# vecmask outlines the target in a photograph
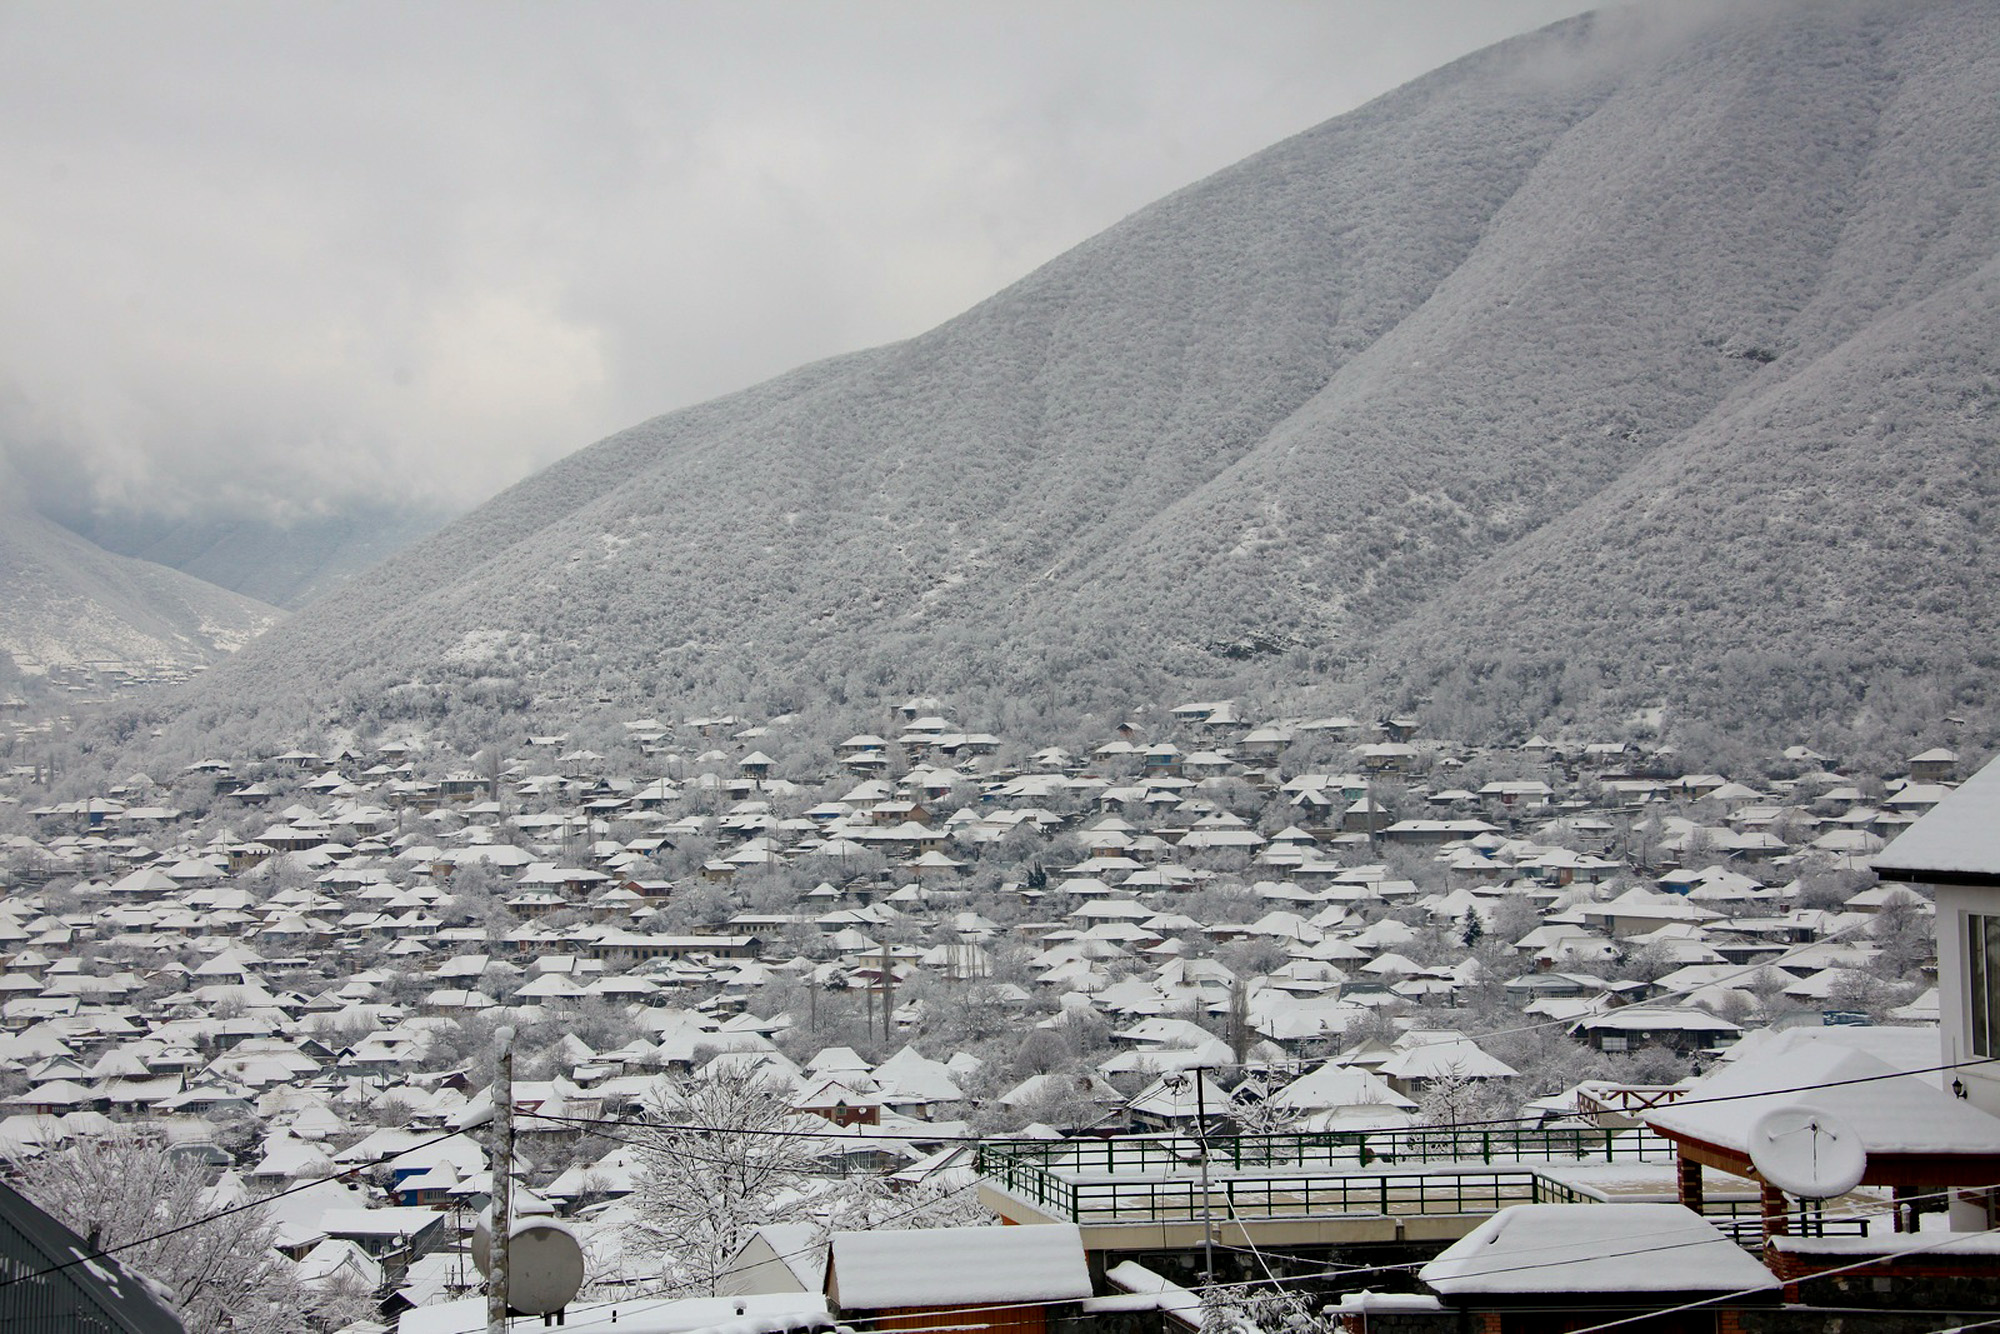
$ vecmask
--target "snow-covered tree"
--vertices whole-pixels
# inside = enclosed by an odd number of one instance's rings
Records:
[[[982,1205],[969,1180],[935,1179],[899,1187],[882,1173],[865,1172],[837,1181],[814,1200],[814,1211],[826,1229],[858,1230],[988,1226],[998,1222]]]
[[[654,1095],[638,1150],[640,1162],[633,1197],[632,1241],[664,1257],[663,1287],[683,1295],[714,1295],[716,1282],[755,1226],[804,1218],[809,1209],[805,1191],[817,1169],[815,1132],[826,1132],[827,1122],[790,1110],[790,1090],[781,1079],[754,1076],[695,1076],[663,1083]]]
[[[1427,1082],[1418,1096],[1420,1120],[1427,1125],[1453,1127],[1508,1118],[1517,1111],[1517,1103],[1505,1086],[1505,1081],[1470,1076],[1455,1066]]]
[[[118,1134],[68,1152],[44,1155],[24,1165],[20,1189],[45,1210],[127,1266],[168,1285],[190,1334],[227,1329],[245,1334],[299,1330],[311,1315],[290,1263],[272,1249],[273,1227],[254,1207],[209,1220],[215,1213],[206,1170],[156,1144]]]

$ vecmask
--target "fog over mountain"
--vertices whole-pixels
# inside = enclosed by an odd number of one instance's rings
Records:
[[[355,506],[330,515],[302,517],[286,522],[251,516],[226,517],[210,515],[167,516],[84,513],[65,516],[65,526],[110,551],[171,567],[218,586],[279,607],[295,608],[443,526],[448,516],[435,511],[379,504]]]
[[[920,690],[952,694],[969,714],[1008,701],[1122,703],[1232,681],[1284,701],[1364,699],[1479,732],[1608,723],[1646,704],[1750,735],[1832,729],[1919,734],[1950,712],[1989,726],[1999,556],[1991,536],[2000,322],[2000,11],[1978,0],[1856,0],[1621,11],[1567,22],[1476,54],[1163,199],[927,335],[801,369],[743,392],[647,422],[570,456],[309,608],[197,683],[188,720],[250,733],[351,716],[387,727],[513,703],[743,701],[771,709]]]

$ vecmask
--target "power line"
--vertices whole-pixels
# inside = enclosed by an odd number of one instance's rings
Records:
[[[1930,1334],[1962,1334],[1963,1331],[1986,1328],[2000,1323],[2000,1316],[1974,1322],[1954,1325],[1946,1328],[1930,1332]]]
[[[1811,1281],[1859,1271],[1885,1263],[1936,1250],[1955,1244],[1971,1234],[1947,1233],[1942,1237],[1929,1242],[1884,1252],[1844,1265],[1799,1276],[1801,1281]],[[1658,1317],[1676,1314],[1752,1295],[1765,1289],[1761,1284],[1754,1288],[1746,1288],[1575,1330],[1569,1334],[1599,1334],[1603,1331]]]
[[[1733,979],[1753,974],[1767,968],[1780,967],[1786,960],[1829,943],[1823,940],[1798,943],[1772,958],[1749,963],[1702,982],[1664,990],[1658,997],[1649,997],[1646,1004],[1658,999],[1683,999],[1708,988],[1724,985]],[[1469,1034],[1459,1034],[1463,1039],[1476,1042],[1482,1039],[1534,1032],[1560,1027],[1574,1027],[1580,1020],[1576,1018],[1554,1018],[1545,1021]],[[1430,1030],[1407,1030],[1409,1032],[1420,1033]]]
[[[976,1188],[979,1183],[975,1181],[949,1188],[935,1198],[875,1221],[861,1231],[890,1230],[888,1224],[922,1213],[964,1191]],[[633,1298],[634,1306],[628,1309],[640,1311],[653,1310],[684,1300],[700,1300],[682,1297]],[[773,1258],[781,1262],[815,1253],[826,1243],[817,1242],[792,1251],[777,1253]],[[1029,1303],[1017,1303],[989,1308],[966,1308],[970,1310],[985,1310],[1016,1309]],[[483,1324],[454,1331],[451,1334],[480,1334]],[[717,1277],[725,1277],[747,1271],[732,1266]],[[899,1331],[899,1334],[922,1334],[922,1331]],[[951,1328],[969,1328],[964,1325]]]
[[[1315,1268],[1312,1273],[1281,1278],[1272,1273],[1264,1256],[1253,1244],[1247,1247],[1225,1247],[1234,1250],[1243,1250],[1259,1259],[1271,1283],[1300,1282],[1316,1278],[1361,1273],[1392,1272],[1418,1268],[1428,1261],[1422,1261],[1372,1266],[1329,1266]],[[1855,1210],[1838,1216],[1850,1219],[1866,1219],[1892,1217],[1899,1208],[1930,1199],[1949,1199],[1958,1187],[1915,1195],[1905,1195],[1891,1202],[1887,1208],[1870,1210]],[[1786,1218],[1823,1217],[1821,1210],[1795,1209],[1784,1212]],[[1244,1232],[1247,1240],[1249,1230],[1243,1218],[1236,1210],[1234,1201],[1225,1199],[1232,1218]],[[892,1218],[906,1216],[934,1206],[939,1201],[933,1200]],[[979,1182],[975,1181],[952,1189],[939,1199],[977,1186]],[[818,1247],[806,1247],[779,1258],[791,1258],[812,1252]],[[1517,1269],[1540,1267],[1537,1263],[1484,1272],[1502,1273]],[[1674,1249],[1680,1246],[1707,1243],[1705,1238],[1701,1243],[1681,1243],[1657,1249]],[[1643,1249],[1619,1254],[1642,1254],[1647,1252]],[[857,1176],[887,1175],[894,1174],[856,1173]],[[1515,1254],[1532,1254],[1535,1247]],[[1207,1286],[1241,1286],[1212,1284]],[[1664,1231],[1657,1235],[1673,1235]],[[1550,1246],[1550,1251],[1562,1249]]]
[[[292,1186],[252,1200],[221,1208],[202,1217],[125,1242],[88,1252],[68,1261],[41,1270],[0,1279],[0,1288],[37,1279],[83,1264],[205,1226],[226,1217],[260,1207],[282,1198],[334,1182],[351,1179],[368,1169],[466,1133],[463,1129],[457,1129],[406,1147],[368,1164],[361,1164],[330,1176]]]
[[[1226,1284],[1209,1282],[1187,1291],[1200,1294],[1267,1287],[1282,1288],[1331,1276],[1350,1276],[1363,1273],[1403,1272],[1419,1268],[1426,1262],[1408,1262],[1377,1266],[1330,1267],[1310,1274],[1281,1277],[1272,1274],[1267,1261],[1252,1247],[1268,1277]],[[1579,1330],[1573,1334],[1594,1334],[1635,1321],[1720,1303],[1766,1290],[1763,1285],[1721,1294],[1662,1310],[1650,1308],[1642,1314]],[[1835,1269],[1818,1272],[1813,1278],[1837,1275],[1948,1245],[1960,1239],[1959,1234],[1951,1234],[1935,1241],[1887,1252]],[[1627,1258],[1713,1244],[1712,1237],[1594,1255],[1592,1259]],[[1555,1267],[1576,1262],[1574,1256],[1548,1260],[1523,1262],[1481,1271],[1481,1278]],[[950,1189],[944,1195],[878,1221],[863,1230],[881,1230],[887,1223],[931,1209],[944,1199],[980,1184],[976,1180]],[[1008,1302],[954,1309],[962,1314],[980,1314],[1025,1309],[1043,1304],[1039,1302]],[[656,1309],[684,1298],[667,1297],[647,1299],[638,1309]],[[819,1243],[775,1256],[782,1261],[818,1251]],[[974,1327],[957,1325],[936,1327],[934,1334]],[[1951,1191],[1940,1191],[1913,1198],[1919,1199],[1950,1195]],[[1998,1320],[1954,1328],[1979,1328]],[[1231,1211],[1240,1228],[1244,1223],[1232,1207]],[[454,1334],[476,1334],[475,1327]],[[1907,1205],[1911,1196],[1897,1203]],[[920,1329],[908,1334],[925,1334]],[[733,1268],[726,1273],[742,1272]],[[1861,1216],[1882,1216],[1876,1213]]]
[[[1310,1272],[1269,1279],[1273,1283],[1305,1282],[1332,1277],[1343,1277],[1366,1273],[1391,1273],[1417,1270],[1428,1264],[1427,1260],[1365,1266],[1315,1266]],[[1869,1219],[1893,1217],[1899,1207],[1918,1201],[1950,1198],[1965,1187],[1953,1187],[1916,1195],[1903,1196],[1881,1209],[1857,1210],[1838,1216],[1847,1219]],[[1546,1267],[1572,1260],[1560,1260],[1511,1265],[1481,1271],[1480,1277]],[[1702,1244],[1711,1244],[1712,1238],[1697,1242],[1679,1242],[1659,1247],[1646,1247],[1619,1255],[1638,1255]],[[1557,1245],[1529,1246],[1513,1252],[1517,1256],[1531,1256],[1538,1253],[1554,1254],[1569,1248]],[[1784,1217],[1804,1219],[1821,1215],[1811,1209],[1785,1211]],[[1674,1231],[1663,1230],[1651,1233],[1633,1233],[1628,1239],[1675,1235]],[[1606,1201],[1607,1206],[1616,1208],[1616,1202]],[[1253,1247],[1237,1248],[1257,1253]],[[1608,1254],[1591,1258],[1614,1258]],[[1711,1221],[1707,1215],[1698,1215],[1706,1221]]]
[[[466,1132],[456,1129],[397,1151],[376,1161],[211,1213],[199,1219],[90,1253],[41,1271],[0,1279],[0,1288],[36,1278],[207,1225],[229,1216],[329,1182],[351,1179],[369,1166],[377,1166]],[[569,1117],[540,1112],[523,1114],[545,1121],[589,1127],[651,1128],[692,1133],[781,1135],[853,1144],[863,1137],[808,1131],[752,1130],[667,1123]],[[1907,1071],[1896,1071],[1776,1089],[1678,1100],[1671,1105],[1681,1107],[1773,1096],[1960,1069],[1992,1062],[1974,1059]],[[1669,995],[1687,995],[1699,989],[1721,985],[1730,978],[1772,967],[1819,942],[1813,942],[1782,954],[1776,959],[1762,961]],[[1574,1020],[1558,1019],[1539,1023],[1458,1036],[1467,1042],[1573,1024]],[[984,1144],[994,1142],[990,1136],[910,1136],[928,1143]],[[1457,1123],[1462,1129],[1519,1125],[1513,1118],[1494,1118],[1489,1120]],[[598,1131],[605,1139],[620,1139]],[[894,1136],[874,1136],[878,1139],[898,1139]],[[841,1176],[862,1174],[841,1172]]]
[[[1421,1268],[1426,1262],[1409,1262],[1380,1266],[1330,1267],[1312,1274],[1225,1284],[1210,1284],[1190,1291],[1204,1292],[1301,1283],[1332,1276],[1348,1276],[1370,1272],[1401,1272]],[[1766,1291],[1769,1285],[1760,1285],[1715,1295],[1669,1308],[1648,1308],[1638,1314],[1572,1331],[1572,1334],[1593,1334],[1641,1321],[1721,1303]],[[1963,1239],[1968,1234],[1952,1233],[1928,1242],[1884,1251],[1849,1264],[1801,1276],[1802,1281],[1835,1276],[1945,1247]],[[1590,1255],[1589,1259],[1627,1258],[1714,1243],[1710,1237],[1699,1240]],[[1576,1263],[1575,1255],[1565,1258],[1508,1265],[1480,1271],[1482,1278]],[[2000,1318],[1952,1328],[1972,1329],[2000,1322]],[[1920,1198],[1951,1194],[1943,1190]],[[1932,1334],[1951,1334],[1947,1329]]]
[[[669,1147],[651,1139],[613,1133],[610,1129],[594,1127],[614,1127],[640,1132],[662,1129],[692,1129],[687,1127],[664,1127],[644,1121],[621,1122],[615,1121],[594,1122],[578,1118],[558,1118],[537,1113],[520,1113],[524,1119],[555,1120],[579,1126],[579,1133],[638,1148],[652,1148],[665,1150]],[[843,1169],[802,1167],[785,1167],[786,1173],[841,1179],[866,1176],[890,1176],[894,1171],[861,1168]],[[740,1165],[732,1160],[693,1153],[677,1142],[670,1147],[676,1157],[723,1167]],[[749,1130],[715,1131],[716,1135],[765,1133]],[[810,1132],[803,1132],[799,1137],[808,1137]]]
[[[1317,1269],[1309,1274],[1280,1277],[1272,1272],[1267,1259],[1252,1245],[1248,1251],[1257,1257],[1266,1274],[1266,1278],[1225,1284],[1211,1282],[1188,1290],[1197,1294],[1268,1287],[1283,1289],[1289,1286],[1335,1276],[1349,1276],[1365,1273],[1404,1272],[1421,1268],[1423,1261],[1374,1266],[1346,1266]],[[1596,1255],[1591,1259],[1627,1258],[1713,1244],[1714,1238],[1705,1237],[1694,1241],[1680,1241]],[[1558,1267],[1575,1262],[1574,1254],[1547,1260],[1530,1260],[1482,1271],[1481,1278],[1510,1273],[1523,1273],[1541,1269]],[[1838,1271],[1822,1271],[1830,1274],[1868,1266],[1882,1261],[1948,1244],[1958,1238],[1951,1236],[1937,1242],[1870,1257],[1866,1260]],[[1894,1201],[1888,1210],[1855,1213],[1852,1217],[1880,1217],[1893,1213],[1895,1209],[1917,1200],[1951,1196],[1952,1190],[1945,1190]],[[961,1308],[964,1315],[1022,1309],[1041,1304],[1034,1302],[1016,1302]],[[1743,1296],[1764,1290],[1761,1285],[1754,1289],[1744,1289],[1734,1293],[1715,1296],[1679,1309],[1689,1309],[1693,1306],[1725,1301],[1736,1296]],[[939,1201],[932,1200],[872,1225],[868,1230],[874,1230],[899,1217],[906,1217],[935,1206]],[[777,1259],[784,1260],[811,1253],[819,1249],[818,1244],[778,1255]],[[941,1199],[975,1187],[980,1183],[975,1181],[950,1189]],[[1231,1203],[1231,1215],[1248,1236],[1248,1230]],[[1553,1252],[1564,1248],[1546,1247],[1515,1253],[1532,1255],[1536,1249]],[[669,1304],[678,1298],[660,1298],[651,1305]],[[1809,1210],[1789,1211],[1788,1215],[1804,1216]],[[1622,1322],[1613,1322],[1600,1328],[1610,1328]],[[1655,1235],[1673,1235],[1664,1231]],[[1672,1313],[1648,1311],[1648,1314]],[[1590,1334],[1587,1330],[1576,1334]],[[742,1272],[734,1269],[725,1272]]]
[[[914,1143],[941,1144],[1074,1143],[1099,1142],[1080,1138],[1020,1141],[1004,1137],[960,1135],[855,1136],[812,1130],[748,1129],[628,1119],[577,1117],[532,1111],[521,1115],[562,1124],[584,1126],[644,1127],[692,1133],[769,1135],[849,1143],[865,1138],[892,1140],[902,1138]],[[1656,1109],[1698,1106],[1785,1095],[1965,1069],[2000,1062],[2000,1057],[1961,1060],[1929,1067],[1884,1072],[1762,1090],[1677,1099]],[[1454,1127],[1411,1127],[1416,1133],[1498,1127],[1521,1127],[1518,1118],[1492,1118],[1457,1122]],[[1366,1131],[1279,1132],[1304,1138],[1324,1136],[1334,1138],[1375,1133]]]

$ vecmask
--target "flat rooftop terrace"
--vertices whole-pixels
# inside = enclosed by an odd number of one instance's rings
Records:
[[[1207,1143],[1188,1135],[991,1142],[979,1148],[980,1194],[987,1207],[1011,1223],[1078,1223],[1092,1250],[1174,1249],[1198,1245],[1209,1235],[1223,1244],[1302,1246],[1453,1240],[1502,1208],[1523,1203],[1617,1203],[1620,1199],[1654,1201],[1671,1188],[1676,1153],[1671,1142],[1643,1128],[1440,1128],[1395,1131],[1213,1137]],[[1755,1230],[1755,1192],[1717,1191],[1710,1212],[1741,1237]],[[1828,1220],[1837,1232],[1865,1232],[1863,1219]]]

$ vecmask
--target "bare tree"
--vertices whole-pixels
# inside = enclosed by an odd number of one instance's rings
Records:
[[[1420,1120],[1425,1124],[1453,1127],[1509,1118],[1517,1113],[1519,1102],[1505,1086],[1505,1081],[1468,1076],[1455,1064],[1426,1083],[1418,1096]]]
[[[186,1159],[130,1135],[116,1135],[64,1153],[43,1155],[24,1166],[22,1191],[101,1250],[115,1252],[119,1260],[169,1286],[190,1334],[226,1329],[258,1334],[297,1330],[310,1315],[299,1284],[285,1260],[272,1249],[273,1227],[254,1208],[216,1217],[207,1200],[208,1172]]]
[[[784,1082],[755,1076],[695,1076],[662,1084],[652,1099],[639,1155],[631,1239],[663,1256],[662,1288],[682,1295],[714,1295],[718,1281],[755,1226],[800,1218],[806,1205],[802,1190],[817,1169],[814,1130],[826,1131],[826,1122],[793,1111]]]

